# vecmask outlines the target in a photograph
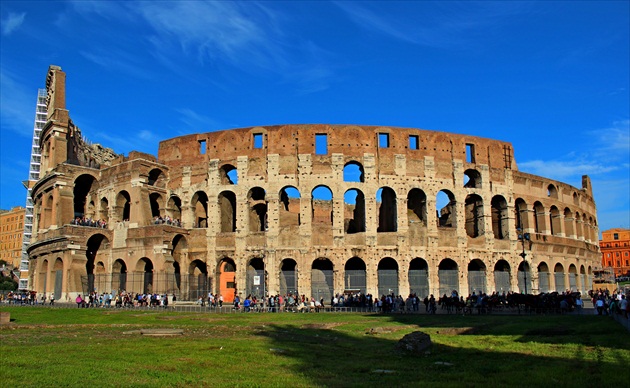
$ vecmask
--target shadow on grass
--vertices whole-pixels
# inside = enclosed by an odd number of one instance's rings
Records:
[[[594,386],[627,383],[628,373],[624,373],[630,360],[628,345],[610,348],[591,343],[593,339],[581,341],[572,337],[582,331],[558,333],[550,337],[536,334],[517,335],[522,323],[514,327],[510,323],[474,321],[476,329],[459,335],[435,333],[448,327],[468,328],[471,321],[401,316],[388,316],[385,320],[413,326],[381,335],[371,335],[341,326],[330,328],[314,328],[310,325],[273,324],[254,334],[265,337],[271,342],[269,350],[277,359],[277,364],[290,369],[292,374],[297,375],[308,385],[333,386],[463,386],[473,386],[489,384],[500,386],[545,386],[559,383],[565,386]],[[431,335],[434,344],[429,352],[420,355],[402,354],[394,350],[398,340],[407,332],[424,329]],[[517,336],[514,340],[494,340],[491,336]],[[543,344],[535,346],[528,342],[537,342]],[[541,338],[548,341],[537,341]]]

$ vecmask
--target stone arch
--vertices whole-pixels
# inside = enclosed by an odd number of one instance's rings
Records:
[[[507,293],[512,291],[511,282],[511,268],[509,264],[506,260],[500,259],[502,260],[498,260],[494,267],[495,289],[497,293]]]
[[[521,293],[527,294],[532,292],[532,288],[531,283],[532,280],[531,271],[529,264],[526,260],[522,260],[519,265],[517,275],[517,281],[520,294]]]
[[[301,225],[301,195],[299,190],[293,186],[285,186],[280,190],[279,195],[280,199],[279,204],[279,228],[287,228],[296,227]]]
[[[399,267],[397,261],[390,257],[385,257],[379,261],[377,269],[378,279],[378,296],[387,295],[399,295],[398,273]]]
[[[112,286],[117,288],[117,292],[127,291],[127,273],[128,271],[126,263],[122,258],[119,258],[114,261],[112,268]]]
[[[324,185],[318,185],[311,191],[311,204],[312,220],[314,231],[317,228],[325,230],[332,228],[333,218],[333,194],[329,187]]]
[[[346,261],[344,268],[344,291],[351,291],[356,294],[358,292],[365,294],[367,293],[367,285],[366,264],[360,257],[355,256]]]
[[[363,166],[360,162],[356,161],[350,161],[344,165],[343,172],[343,182],[364,182],[365,175]]]
[[[234,166],[230,164],[224,164],[219,170],[220,179],[220,183],[224,185],[236,185],[238,182],[238,169]]]
[[[568,237],[575,236],[575,232],[573,215],[571,210],[567,207],[564,210],[564,222],[565,236]]]
[[[407,213],[409,228],[413,228],[417,225],[418,226],[426,227],[428,215],[427,214],[427,199],[426,195],[422,189],[414,188],[409,191],[407,198]]]
[[[344,194],[344,229],[347,234],[361,233],[366,231],[365,200],[363,192],[355,188],[347,190]]]
[[[181,220],[181,199],[175,195],[171,195],[167,202],[166,211],[166,215],[170,217],[174,222],[176,226]]]
[[[220,211],[220,231],[223,233],[230,233],[236,231],[236,211],[237,207],[236,200],[236,195],[231,191],[224,191],[219,194],[218,199],[218,203]]]
[[[151,259],[144,257],[139,259],[137,263],[135,268],[135,272],[143,274],[143,281],[142,294],[152,294],[154,290],[153,288],[154,282],[154,265]]]
[[[160,188],[165,188],[166,186],[166,177],[162,170],[158,168],[155,168],[150,171],[148,175],[147,182],[148,186],[154,186]]]
[[[298,289],[297,263],[294,259],[286,258],[281,261],[280,266],[280,295],[299,295]]]
[[[409,283],[410,293],[415,295],[420,298],[429,296],[430,290],[428,267],[427,261],[418,257],[411,260],[409,267],[408,279]]]
[[[503,196],[499,195],[495,195],[491,201],[491,212],[493,233],[495,239],[507,239],[509,226],[508,227],[509,220],[507,202]]]
[[[73,217],[84,217],[86,214],[88,201],[88,195],[90,192],[98,187],[98,183],[97,179],[93,176],[89,174],[81,174],[74,180],[73,195],[74,213]]]
[[[550,274],[548,265],[543,261],[537,266],[539,284],[538,288],[540,293],[546,293],[550,291]]]
[[[53,288],[54,296],[56,300],[60,300],[62,295],[63,283],[64,275],[63,277],[64,267],[64,263],[62,258],[58,257],[55,261],[52,269],[55,276],[54,279],[54,284]]]
[[[189,291],[187,299],[195,301],[201,297],[206,298],[211,289],[211,287],[207,264],[199,259],[191,261],[188,267],[188,283]]]
[[[545,225],[545,213],[543,205],[539,202],[537,200],[534,204],[534,222],[535,226],[534,229],[535,233],[543,233],[543,232]]]
[[[439,296],[446,295],[450,296],[452,291],[454,290],[459,293],[459,272],[457,263],[453,260],[449,258],[444,258],[438,266],[439,292]]]
[[[396,193],[391,187],[382,187],[377,190],[376,201],[377,199],[378,217],[379,222],[377,232],[397,232],[397,198]]]
[[[334,265],[328,258],[319,258],[312,261],[311,272],[311,296],[315,297],[318,301],[323,298],[326,301],[330,301],[334,295]]]
[[[150,206],[151,210],[151,217],[154,218],[158,218],[162,217],[161,210],[161,208],[163,208],[162,200],[162,196],[158,193],[149,193]]]
[[[109,205],[108,201],[106,197],[102,197],[100,201],[99,210],[99,219],[104,221],[107,223],[109,220]]]
[[[268,205],[266,199],[266,194],[264,189],[260,187],[254,187],[249,190],[247,198],[248,199],[249,219],[249,232],[262,232],[266,231],[268,227],[267,222],[267,211]]]
[[[50,227],[53,223],[52,215],[53,211],[54,199],[52,191],[51,193],[47,193],[43,195],[42,200],[42,212],[43,216],[42,217],[44,221],[41,223],[40,228],[41,229]]]
[[[126,190],[122,190],[117,194],[116,201],[116,217],[118,221],[129,221],[131,213],[131,199],[129,194]]]
[[[464,173],[464,187],[467,188],[481,188],[482,186],[482,178],[480,172],[475,169],[467,169]]]
[[[583,294],[587,292],[590,288],[590,283],[588,283],[586,269],[584,265],[580,265],[580,282],[581,290],[580,290]]]
[[[442,190],[437,193],[436,198],[436,215],[438,222],[438,227],[444,227],[455,228],[457,225],[457,204],[456,199],[454,195],[451,191],[447,190]]]
[[[485,226],[484,219],[483,200],[478,194],[469,194],[465,200],[465,226],[466,232],[469,237],[475,238],[483,235]]]
[[[561,263],[557,263],[554,268],[554,277],[556,290],[557,292],[561,292],[565,291],[566,288],[565,283],[565,278],[564,267]]]
[[[583,239],[584,237],[583,230],[583,226],[582,219],[579,212],[576,212],[575,215],[576,235],[576,239]]]
[[[578,277],[577,268],[575,264],[570,264],[568,269],[569,285],[569,291],[574,292],[578,291]]]
[[[206,193],[202,191],[196,191],[191,200],[191,205],[193,213],[194,227],[197,228],[206,228],[208,225],[208,198]]]
[[[181,276],[181,264],[185,262],[187,256],[188,250],[188,246],[186,237],[178,233],[172,240],[172,248],[171,255],[173,258],[173,270],[175,281],[175,288],[180,291],[180,296],[182,291]]]
[[[49,264],[47,259],[44,259],[39,270],[38,277],[38,290],[43,293],[47,293],[48,289],[47,281],[49,269]]]
[[[109,241],[103,234],[98,233],[93,235],[87,240],[86,247],[86,256],[87,260],[86,264],[87,284],[86,293],[89,293],[95,291],[95,270],[96,260],[98,252],[101,248],[107,249]],[[98,290],[102,292],[104,290]]]
[[[555,185],[551,184],[549,184],[547,188],[547,196],[550,198],[558,199],[558,191]]]
[[[521,229],[525,231],[531,228],[529,221],[528,214],[528,210],[527,203],[521,198],[517,198],[515,202],[515,229]]]
[[[233,301],[236,295],[237,290],[236,277],[236,265],[233,259],[229,258],[223,258],[220,262],[217,268],[218,275],[219,281],[219,294],[223,296],[225,302],[229,303]]]
[[[246,289],[245,296],[254,296],[258,299],[265,298],[267,293],[266,284],[266,273],[264,260],[260,257],[253,257],[248,263],[247,268]]]
[[[471,294],[474,292],[479,295],[483,293],[487,293],[486,274],[487,269],[485,264],[482,260],[477,258],[470,261],[467,268],[468,274],[468,283],[469,293]],[[447,295],[450,295],[450,291],[448,291]],[[442,292],[439,294],[443,295]]]
[[[558,209],[555,205],[550,206],[549,216],[550,234],[553,235],[557,235],[562,232],[561,231],[561,224],[560,213]]]

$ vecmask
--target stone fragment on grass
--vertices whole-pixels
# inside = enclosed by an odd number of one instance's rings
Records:
[[[400,340],[398,342],[396,346],[396,350],[400,352],[407,353],[411,353],[419,355],[425,355],[425,352],[431,347],[432,343],[429,335],[423,332],[416,331],[406,335]]]

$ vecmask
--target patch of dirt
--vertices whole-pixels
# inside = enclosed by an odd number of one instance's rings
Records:
[[[442,328],[436,331],[436,334],[447,335],[458,335],[475,334],[479,331],[479,327],[452,327],[450,328]]]
[[[551,328],[545,328],[533,329],[526,332],[525,335],[545,336],[546,337],[560,336],[571,335],[575,332],[573,329],[564,327],[555,327]]]
[[[305,324],[300,327],[303,329],[312,329],[325,330],[329,330],[334,328],[343,324],[344,323],[312,323],[308,324]]]

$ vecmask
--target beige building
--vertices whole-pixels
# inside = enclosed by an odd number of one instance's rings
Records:
[[[292,293],[327,299],[334,294],[345,292],[439,295],[456,290],[463,295],[473,292],[540,292],[590,289],[592,269],[600,263],[596,209],[589,177],[584,175],[581,188],[519,171],[510,142],[419,129],[349,125],[288,125],[255,127],[188,135],[162,141],[156,156],[135,152],[123,157],[97,145],[86,145],[65,108],[65,73],[53,65],[47,74],[48,120],[39,139],[42,152],[41,178],[32,189],[35,216],[34,239],[28,250],[31,261],[29,281],[38,292],[54,292],[58,298],[70,298],[86,290],[176,293],[180,299],[193,299],[210,291],[222,293],[228,302],[234,295]]]
[[[23,233],[24,224],[25,208],[21,207],[15,207],[8,211],[4,210],[0,210],[0,260],[3,260],[14,268],[20,268],[21,253]]]

